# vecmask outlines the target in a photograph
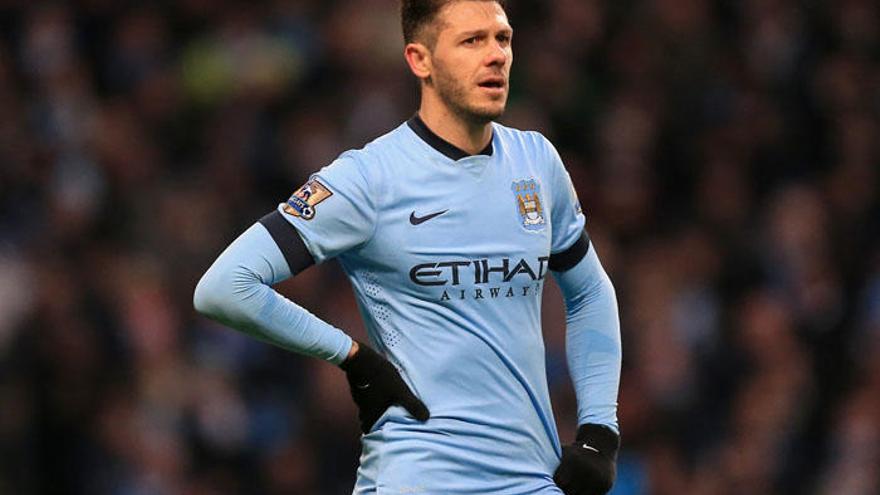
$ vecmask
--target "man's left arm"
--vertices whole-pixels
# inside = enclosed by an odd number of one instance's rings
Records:
[[[566,269],[552,272],[563,294],[567,313],[566,349],[567,361],[578,403],[578,429],[575,443],[564,448],[561,463],[554,476],[556,483],[567,494],[603,494],[610,490],[616,475],[615,465],[619,446],[619,430],[616,413],[622,354],[618,310],[614,288],[585,232],[572,248],[588,250],[576,264]]]
[[[614,289],[584,228],[586,221],[571,180],[557,151],[546,139],[542,139],[545,159],[549,162],[548,184],[550,188],[551,248],[549,267],[562,291],[566,306],[567,319],[566,350],[569,371],[575,388],[578,406],[578,429],[575,441],[564,448],[561,462],[554,476],[556,483],[567,495],[604,494],[611,488],[616,474],[615,467],[619,441],[619,429],[616,416],[622,354],[617,303]]]
[[[577,242],[587,244],[585,254],[575,265],[564,271],[552,271],[562,293],[566,307],[566,353],[568,366],[576,394],[578,406],[578,425],[591,423],[605,426],[615,432],[619,432],[616,414],[622,355],[618,309],[614,287],[600,262],[595,249],[585,235]]]

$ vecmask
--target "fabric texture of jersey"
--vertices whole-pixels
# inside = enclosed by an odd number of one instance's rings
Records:
[[[364,448],[355,493],[560,493],[551,480],[561,452],[550,404],[540,315],[541,297],[551,255],[566,250],[581,237],[585,221],[569,177],[554,147],[539,133],[517,131],[494,123],[491,153],[452,159],[421,139],[410,125],[404,124],[359,150],[348,151],[317,173],[278,210],[296,228],[317,263],[337,257],[351,282],[372,343],[384,353],[432,414],[428,423],[419,423],[398,406],[390,408],[363,439]]]

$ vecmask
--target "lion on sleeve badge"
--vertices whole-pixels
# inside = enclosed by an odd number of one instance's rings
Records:
[[[318,204],[334,194],[316,178],[312,178],[304,185],[296,191],[291,196],[283,207],[284,212],[295,217],[300,217],[306,220],[311,220],[315,215],[315,209]]]
[[[543,229],[546,223],[540,193],[540,186],[535,179],[526,179],[512,182],[511,188],[516,202],[516,206],[523,228],[530,231],[537,231]]]

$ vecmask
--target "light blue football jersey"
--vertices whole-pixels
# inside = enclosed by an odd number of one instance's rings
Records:
[[[363,452],[354,493],[440,493],[560,494],[552,479],[561,451],[549,397],[540,314],[542,292],[552,254],[566,252],[583,234],[585,220],[569,177],[554,147],[540,133],[519,131],[494,123],[492,143],[482,154],[467,156],[435,135],[416,117],[358,150],[349,151],[311,177],[279,210],[298,232],[317,263],[336,257],[351,281],[371,342],[397,367],[405,381],[430,410],[431,420],[421,424],[399,406],[391,407],[363,438]]]

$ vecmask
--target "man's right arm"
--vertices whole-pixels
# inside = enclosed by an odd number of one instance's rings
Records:
[[[418,420],[425,421],[429,418],[429,410],[411,391],[390,362],[367,345],[353,340],[345,333],[320,319],[272,289],[271,285],[282,281],[314,263],[311,256],[294,228],[276,212],[269,214],[242,234],[221,254],[199,281],[194,294],[194,306],[203,315],[269,343],[299,353],[323,359],[340,366],[345,372],[353,398],[359,410],[359,417],[362,431],[367,434],[391,404],[400,404]]]
[[[311,264],[307,251],[288,262],[292,255],[288,247],[284,253],[270,234],[271,224],[264,219],[247,230],[225,249],[199,281],[194,294],[194,306],[203,315],[262,340],[291,351],[326,360],[337,365],[342,363],[353,349],[353,340],[342,331],[325,322],[275,291],[271,286],[292,276],[291,265],[295,265],[295,270],[300,271]],[[287,227],[295,238],[296,232],[288,224]],[[274,212],[266,217],[280,214]]]
[[[376,211],[371,187],[355,154],[351,152],[343,155],[312,177],[285,202],[248,229],[222,253],[199,282],[194,295],[194,305],[200,313],[259,339],[292,351],[326,360],[338,365],[346,359],[354,347],[352,339],[342,331],[328,324],[273,290],[271,286],[292,276],[315,263],[319,263],[353,249],[367,241],[374,231]]]

